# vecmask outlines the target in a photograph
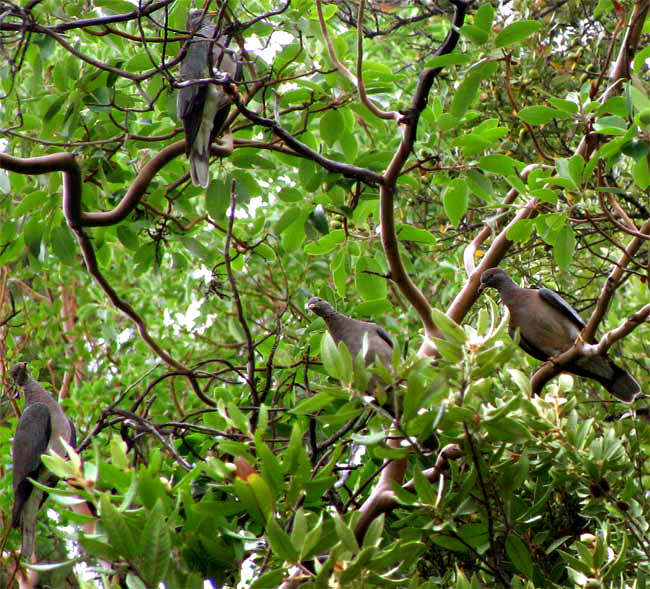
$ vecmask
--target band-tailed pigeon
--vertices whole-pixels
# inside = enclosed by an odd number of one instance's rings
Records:
[[[393,349],[393,343],[390,337],[383,328],[374,323],[354,319],[338,312],[326,301],[317,297],[312,297],[308,302],[307,308],[323,319],[336,345],[341,341],[345,343],[353,359],[357,357],[362,348],[365,334],[368,334],[367,350],[364,359],[367,366],[377,358],[388,368],[392,367]],[[370,381],[368,391],[374,390],[379,381],[373,376]]]
[[[508,307],[510,315],[509,333],[512,338],[519,327],[520,332],[519,346],[534,358],[544,361],[565,351],[571,347],[586,324],[572,307],[556,293],[546,288],[532,289],[518,287],[505,272],[497,267],[482,272],[479,292],[491,286],[499,291],[502,301]],[[640,386],[630,374],[604,355],[580,356],[563,368],[567,372],[596,380],[611,394],[626,402],[631,402],[640,391]]]
[[[177,98],[177,110],[179,118],[183,121],[186,138],[186,153],[190,162],[190,173],[193,184],[206,188],[209,183],[209,167],[210,145],[220,133],[230,110],[232,100],[224,91],[223,87],[215,84],[191,85],[180,89]],[[241,80],[242,70],[234,52],[225,47],[227,39],[224,35],[216,38],[216,26],[202,22],[205,16],[203,10],[190,10],[186,29],[194,35],[180,66],[180,80],[185,81],[213,77],[216,72],[225,72],[235,80]]]
[[[45,493],[33,485],[27,478],[29,477],[51,487],[58,479],[42,464],[41,455],[51,449],[60,455],[65,456],[65,450],[59,439],[63,438],[68,444],[74,446],[76,442],[75,428],[54,399],[27,371],[27,363],[21,362],[11,368],[11,377],[14,383],[24,390],[26,404],[15,433],[13,449],[13,480],[14,500],[12,518],[12,528],[20,527],[22,536],[21,549],[22,557],[29,561],[33,553],[37,513],[45,498]]]

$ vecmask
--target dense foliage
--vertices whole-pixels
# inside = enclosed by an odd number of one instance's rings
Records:
[[[26,359],[35,378],[58,394],[78,433],[78,456],[44,458],[63,479],[41,513],[37,549],[42,586],[200,588],[209,579],[215,587],[343,586],[384,587],[643,587],[650,572],[650,446],[643,394],[629,411],[594,382],[566,375],[530,380],[541,364],[525,355],[507,335],[507,318],[494,293],[476,297],[480,270],[500,264],[521,284],[554,288],[589,321],[588,342],[609,334],[615,344],[609,351],[649,391],[650,170],[649,1],[584,0],[487,3],[428,3],[289,0],[286,5],[265,0],[208,4],[240,55],[246,73],[230,115],[235,149],[219,148],[207,191],[190,184],[174,90],[190,0],[168,0],[140,5],[125,0],[33,1],[23,6],[0,0],[0,316],[2,377],[0,515],[3,535],[1,585],[14,586],[20,534],[9,529],[12,498],[11,441],[23,402],[11,395],[9,366]],[[312,294],[327,299],[345,314],[381,323],[396,341],[393,372],[389,376],[403,408],[398,420],[362,393],[369,371],[327,336],[324,323],[304,309]],[[71,509],[86,500],[94,517]]]

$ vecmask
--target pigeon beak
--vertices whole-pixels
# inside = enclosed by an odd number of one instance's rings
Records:
[[[480,296],[485,289],[486,288],[486,284],[484,283],[480,283],[478,288],[477,290],[477,294]]]

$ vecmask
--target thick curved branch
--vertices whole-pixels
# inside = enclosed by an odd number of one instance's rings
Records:
[[[85,265],[89,273],[98,283],[113,305],[134,322],[141,337],[158,357],[175,370],[187,376],[196,395],[206,404],[213,407],[217,404],[204,394],[191,370],[176,360],[164,350],[160,346],[149,333],[146,323],[129,303],[120,298],[116,292],[100,271],[90,239],[81,228],[76,228],[71,227],[78,240]]]
[[[356,76],[339,60],[334,48],[327,30],[327,25],[322,10],[322,4],[321,0],[316,0],[316,5],[321,33],[326,44],[329,56],[339,73],[357,88],[360,100],[373,114],[379,118],[387,120],[398,120],[400,116],[398,112],[387,112],[380,109],[368,98],[362,76],[363,52],[363,19],[365,4],[365,0],[361,0],[358,7],[357,32],[357,71]]]
[[[367,95],[363,78],[363,19],[365,8],[365,0],[360,0],[358,9],[357,36],[357,88],[359,93],[359,97],[362,103],[377,117],[386,120],[399,120],[400,116],[399,113],[392,111],[384,111],[380,109],[371,101]]]
[[[316,5],[320,29],[328,51],[329,56],[339,73],[357,88],[357,80],[353,73],[339,60],[331,41],[325,20],[322,10],[322,4],[321,0],[316,0]]]
[[[442,67],[426,68],[421,74],[410,106],[401,122],[405,125],[402,140],[397,150],[383,176],[383,182],[380,189],[380,214],[382,243],[390,271],[390,276],[419,315],[427,337],[441,337],[431,318],[431,306],[423,294],[409,277],[400,255],[394,217],[394,201],[397,194],[397,181],[401,172],[413,149],[417,135],[417,128],[420,116],[427,104],[429,92],[437,75],[442,71]],[[459,40],[459,27],[463,24],[466,13],[472,1],[453,0],[455,11],[452,26],[446,39],[436,53],[436,55],[444,55],[452,52]]]
[[[366,501],[360,509],[360,515],[355,527],[355,537],[360,545],[371,522],[381,514],[390,512],[399,505],[392,490],[392,484],[401,484],[408,459],[392,460],[382,472],[380,480]],[[456,460],[465,454],[456,444],[449,444],[440,451],[434,467],[423,471],[424,476],[431,482],[436,482],[448,467],[450,461]],[[411,492],[416,488],[412,480],[403,485],[404,489]],[[400,444],[398,440],[391,440],[395,446]]]
[[[64,172],[64,182],[68,183],[68,189],[64,190],[64,213],[72,228],[89,227],[101,227],[114,225],[124,220],[140,202],[154,176],[168,163],[185,152],[185,141],[183,140],[166,147],[149,160],[140,170],[124,196],[113,210],[102,212],[82,212],[81,207],[81,171],[72,154],[56,154],[34,158],[17,158],[0,152],[0,168],[23,174],[40,174],[58,171]],[[224,142],[211,145],[211,154],[223,157],[231,154],[233,148],[232,143]]]
[[[214,402],[206,396],[200,388],[190,369],[178,362],[162,349],[149,333],[145,322],[131,306],[119,297],[99,269],[90,239],[83,232],[83,215],[81,211],[81,196],[82,188],[81,171],[74,154],[65,153],[33,158],[20,159],[0,152],[0,167],[15,172],[25,174],[41,174],[63,171],[63,212],[69,226],[77,238],[88,271],[95,279],[115,306],[134,322],[141,337],[162,360],[180,373],[187,375],[194,391],[203,402],[211,406],[215,406]],[[182,151],[183,142],[178,142],[179,147]]]

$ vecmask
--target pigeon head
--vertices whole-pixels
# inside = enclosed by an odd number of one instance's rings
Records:
[[[307,308],[314,313],[319,316],[324,318],[328,316],[332,315],[336,312],[330,303],[318,297],[313,297],[309,299],[307,304]]]
[[[506,272],[499,268],[490,268],[482,273],[480,280],[479,293],[480,294],[487,288],[491,287],[499,290],[504,286],[512,281]]]
[[[29,376],[26,362],[19,362],[12,367],[10,371],[10,375],[12,380],[15,384],[19,386],[23,386],[27,383]]]
[[[216,12],[206,12],[204,13],[203,9],[192,9],[189,13],[187,18],[186,29],[189,31],[195,31],[205,22],[207,22],[207,17],[216,15]]]

